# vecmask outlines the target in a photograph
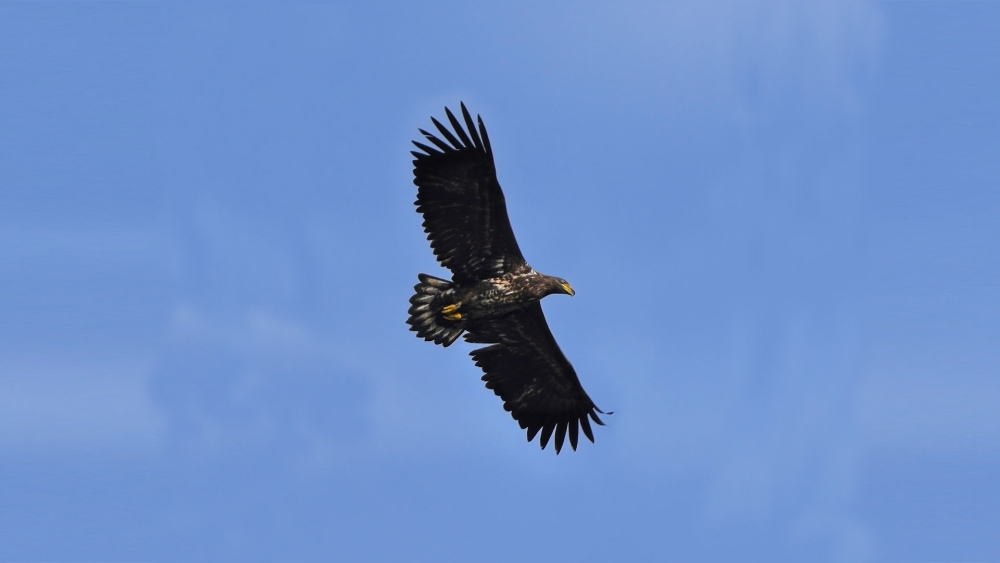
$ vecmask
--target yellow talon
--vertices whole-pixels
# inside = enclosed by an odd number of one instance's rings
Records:
[[[442,308],[441,312],[446,315],[447,315],[456,311],[457,310],[457,306],[453,304],[450,304]]]
[[[462,314],[457,312],[453,312],[451,313],[443,315],[445,319],[451,321],[458,321],[462,319]]]

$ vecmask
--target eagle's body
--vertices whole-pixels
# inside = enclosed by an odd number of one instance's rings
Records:
[[[443,294],[442,307],[453,304],[461,318],[470,321],[503,316],[533,303],[552,293],[564,293],[561,280],[532,271],[521,274],[506,274],[499,277],[482,280],[469,285],[454,285]]]
[[[553,293],[576,294],[564,279],[538,273],[524,261],[509,223],[504,197],[497,180],[489,140],[481,118],[477,129],[463,103],[461,107],[466,128],[445,108],[453,132],[432,117],[432,121],[447,142],[421,129],[423,136],[437,148],[414,142],[423,152],[414,152],[414,182],[418,187],[417,210],[424,215],[424,227],[438,261],[453,272],[451,282],[421,273],[411,303],[408,322],[417,336],[447,347],[464,333],[468,342],[491,344],[470,352],[477,365],[483,369],[485,384],[504,400],[504,406],[527,432],[529,442],[540,431],[542,449],[555,431],[555,449],[558,454],[568,431],[571,446],[576,449],[579,427],[592,442],[593,436],[588,417],[599,425],[598,410],[583,389],[573,369],[551,335],[540,306],[540,299]]]

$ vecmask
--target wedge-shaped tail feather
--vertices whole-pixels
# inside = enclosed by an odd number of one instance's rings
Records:
[[[465,323],[461,321],[449,321],[442,316],[441,309],[448,300],[448,291],[453,287],[451,282],[425,274],[419,274],[420,283],[414,286],[415,293],[410,299],[411,306],[408,311],[410,315],[406,323],[411,326],[410,330],[416,332],[418,337],[448,347],[463,333]]]

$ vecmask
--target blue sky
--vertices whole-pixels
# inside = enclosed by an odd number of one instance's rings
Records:
[[[0,560],[369,561],[987,561],[1000,560],[998,335],[1000,331],[1000,160],[1000,3],[966,1],[719,2],[470,6],[456,3],[392,3],[364,7],[321,2],[262,4],[55,0],[0,2],[0,475]],[[548,298],[544,307],[553,332],[598,406],[616,412],[578,452],[538,451],[482,384],[464,343],[445,350],[414,338],[403,322],[417,272],[439,274],[413,209],[410,139],[461,99],[487,123],[519,245],[534,268],[570,280],[578,296]]]

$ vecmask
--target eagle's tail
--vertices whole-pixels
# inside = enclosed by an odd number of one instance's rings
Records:
[[[448,347],[463,333],[465,324],[464,320],[448,320],[441,309],[451,302],[447,293],[451,289],[452,283],[448,281],[425,274],[418,274],[420,282],[414,286],[415,293],[410,299],[411,306],[408,311],[409,315],[407,322],[411,326],[410,330],[416,332],[418,337]]]

